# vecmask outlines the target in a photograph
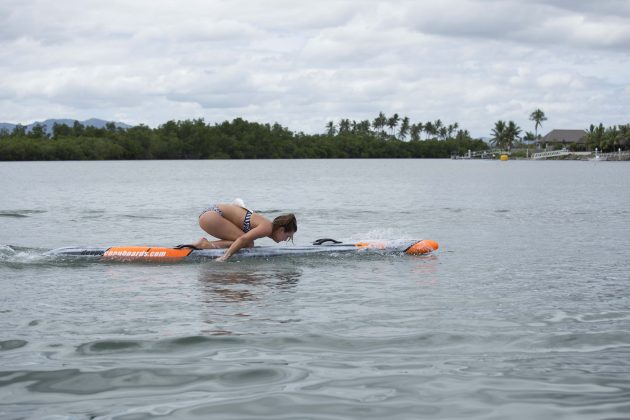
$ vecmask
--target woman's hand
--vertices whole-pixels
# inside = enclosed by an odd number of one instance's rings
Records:
[[[229,257],[225,255],[222,256],[216,259],[216,261],[220,262],[224,262],[228,260]]]

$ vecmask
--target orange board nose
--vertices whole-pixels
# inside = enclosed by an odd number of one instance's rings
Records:
[[[426,239],[428,240],[423,240],[418,242],[413,245],[408,249],[407,249],[406,253],[412,255],[417,255],[426,254],[434,251],[439,249],[439,244],[435,241]]]

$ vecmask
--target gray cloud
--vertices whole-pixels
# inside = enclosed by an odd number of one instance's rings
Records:
[[[205,118],[209,123],[239,117],[265,122],[277,121],[295,130],[322,132],[328,119],[372,119],[381,111],[406,115],[416,121],[441,120],[458,123],[476,135],[487,135],[497,119],[512,119],[529,130],[528,114],[539,106],[549,115],[548,127],[584,127],[592,122],[627,123],[625,112],[629,107],[628,47],[630,43],[630,7],[626,1],[576,2],[557,0],[442,0],[438,2],[397,1],[323,1],[304,4],[292,1],[214,0],[107,2],[68,0],[61,3],[5,0],[0,7],[0,115],[2,120],[25,123],[52,117],[119,119],[131,123],[161,124],[169,119]]]
[[[619,2],[602,2],[602,6],[597,2],[593,3],[562,1],[470,0],[443,0],[429,4],[419,3],[412,7],[414,12],[407,16],[406,22],[421,32],[445,36],[468,38],[477,37],[498,40],[507,40],[544,48],[562,45],[578,48],[613,48],[630,51],[630,7]]]

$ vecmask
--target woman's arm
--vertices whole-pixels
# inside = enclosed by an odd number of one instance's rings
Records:
[[[263,225],[262,224],[254,228],[248,232],[242,235],[233,242],[231,246],[227,249],[224,255],[217,259],[217,261],[225,261],[229,259],[233,254],[237,252],[248,244],[253,243],[255,239],[258,239],[267,236],[271,234],[272,227],[269,222],[269,226]]]

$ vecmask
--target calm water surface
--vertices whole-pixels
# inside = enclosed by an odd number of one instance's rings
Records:
[[[498,162],[434,160],[309,160],[283,161],[0,162],[0,419],[63,419],[229,418],[395,419],[630,419],[630,164],[622,162]],[[325,237],[341,239],[430,238],[439,241],[442,248],[432,256],[416,257],[393,255],[300,257],[172,264],[72,262],[43,256],[44,251],[63,246],[170,245],[195,240],[201,235],[196,219],[204,205],[237,197],[270,218],[290,209],[298,215],[297,245]],[[257,245],[274,245],[269,239]]]

